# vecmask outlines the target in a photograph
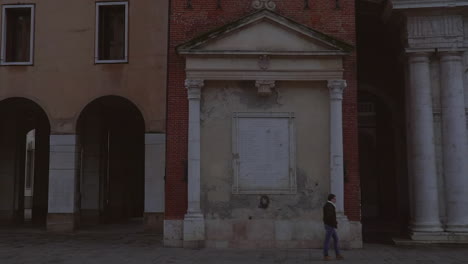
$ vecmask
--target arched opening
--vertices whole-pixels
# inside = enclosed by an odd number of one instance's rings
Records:
[[[50,124],[47,116],[43,109],[33,101],[23,98],[10,98],[0,102],[0,222],[6,224],[29,224],[35,226],[45,226],[47,217],[48,197],[49,151]]]
[[[139,110],[129,101],[123,98],[115,96],[106,96],[93,101],[83,110],[78,120],[77,128],[81,153],[79,195],[80,225],[90,225],[114,223],[125,223],[138,217],[142,221],[144,206],[144,120]]]

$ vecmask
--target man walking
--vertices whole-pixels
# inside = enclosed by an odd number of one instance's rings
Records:
[[[335,194],[329,194],[327,203],[323,206],[323,219],[326,233],[323,250],[324,256],[324,260],[331,260],[331,258],[328,254],[329,246],[330,242],[330,238],[333,238],[334,243],[334,247],[336,255],[336,259],[340,260],[344,258],[340,253],[338,243],[338,237],[336,231],[337,227],[336,212],[335,208],[336,198]]]

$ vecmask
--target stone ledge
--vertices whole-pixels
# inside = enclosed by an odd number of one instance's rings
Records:
[[[420,232],[411,234],[411,239],[395,238],[392,239],[396,245],[417,245],[438,244],[468,244],[468,233],[453,233],[445,232],[423,233]]]

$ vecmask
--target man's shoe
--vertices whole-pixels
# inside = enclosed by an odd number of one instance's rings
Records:
[[[338,260],[342,260],[345,258],[341,255],[337,255],[336,258]]]
[[[329,256],[324,256],[324,260],[323,258],[324,261],[329,261],[333,259]]]

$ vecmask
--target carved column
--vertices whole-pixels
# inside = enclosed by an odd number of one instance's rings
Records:
[[[204,84],[204,80],[186,80],[185,84],[188,93],[189,107],[189,122],[188,145],[188,207],[187,212],[184,218],[183,236],[184,240],[184,247],[201,247],[205,238],[205,234],[204,217],[201,211],[200,202],[200,155],[200,107],[201,89]]]
[[[411,156],[412,187],[413,207],[411,228],[413,232],[433,232],[442,231],[439,216],[438,188],[436,168],[433,117],[432,97],[430,73],[430,53],[418,52],[416,53],[409,53],[409,112],[410,126],[409,130],[411,141]]]
[[[336,210],[338,216],[344,216],[344,177],[343,154],[343,136],[342,113],[342,107],[343,93],[344,89],[347,85],[345,80],[328,80],[328,86],[330,94],[330,192],[336,195]]]
[[[468,187],[468,163],[467,142],[466,119],[464,100],[462,52],[440,52],[441,86],[442,128],[443,158],[447,205],[447,231],[452,232],[468,232],[468,204],[466,194]]]

